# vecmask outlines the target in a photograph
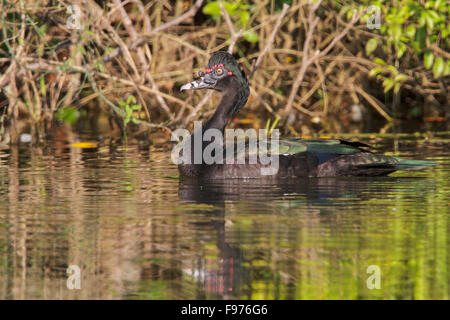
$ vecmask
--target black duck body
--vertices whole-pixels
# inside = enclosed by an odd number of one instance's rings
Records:
[[[190,153],[192,158],[179,165],[180,176],[187,178],[198,178],[207,180],[237,178],[253,178],[276,179],[342,176],[383,176],[398,170],[413,170],[422,169],[436,164],[434,162],[418,160],[404,160],[396,157],[372,153],[365,144],[342,140],[320,139],[287,139],[279,141],[278,155],[278,168],[270,175],[262,174],[263,169],[269,168],[272,164],[265,165],[261,163],[251,164],[246,160],[244,164],[236,162],[228,164],[215,163],[211,164],[201,163],[194,164],[194,152]],[[200,78],[182,86],[181,90],[213,89],[222,93],[222,98],[214,114],[205,124],[202,128],[202,134],[209,129],[217,129],[223,134],[228,121],[246,104],[250,92],[249,85],[244,73],[240,70],[234,57],[226,52],[220,51],[212,54],[205,72],[200,72]],[[194,134],[184,143],[191,144],[191,149],[194,150]],[[209,143],[202,142],[201,152]]]

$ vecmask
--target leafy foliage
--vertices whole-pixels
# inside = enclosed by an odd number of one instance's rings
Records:
[[[227,12],[231,17],[235,18],[240,26],[240,28],[247,28],[250,18],[250,13],[253,8],[250,4],[244,4],[240,1],[233,2],[221,1],[211,1],[204,6],[202,10],[203,13],[210,16],[216,20],[221,14],[220,2],[222,4]],[[244,39],[249,42],[254,43],[259,41],[259,37],[254,31],[250,30],[245,30],[243,34]]]
[[[124,133],[126,136],[126,129],[127,125],[131,122],[135,124],[139,124],[140,120],[134,115],[135,112],[140,113],[138,112],[142,109],[142,105],[136,104],[136,99],[133,95],[129,95],[126,100],[127,101],[120,101],[118,102],[119,106],[123,108],[125,114],[123,118],[124,128]]]
[[[381,21],[379,29],[374,30],[375,35],[366,42],[365,52],[368,57],[373,57],[373,61],[380,65],[371,70],[370,75],[380,77],[384,75],[383,87],[385,92],[392,90],[398,92],[403,82],[411,78],[411,69],[422,69],[435,79],[450,75],[450,60],[445,60],[444,53],[448,52],[450,27],[448,17],[450,5],[443,0],[429,1],[422,3],[413,0],[393,1],[377,0],[370,3],[366,1],[367,5],[374,5],[380,9]],[[361,22],[368,22],[375,13],[371,11],[366,13]],[[349,6],[344,6],[340,13],[344,13],[349,10]],[[404,74],[400,69],[409,70],[410,76]]]
[[[61,109],[60,107],[56,113],[56,118],[65,122],[72,124],[76,123],[80,116],[81,116],[81,113],[76,107],[70,106],[62,108]]]

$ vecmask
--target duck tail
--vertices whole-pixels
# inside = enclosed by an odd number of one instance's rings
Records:
[[[437,165],[437,163],[432,161],[418,160],[411,160],[397,159],[400,161],[392,166],[397,170],[419,170],[432,166]]]

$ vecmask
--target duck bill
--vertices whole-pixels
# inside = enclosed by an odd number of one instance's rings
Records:
[[[186,84],[185,83],[182,87],[181,85],[180,91],[190,90],[207,89],[214,89],[215,85],[215,83],[211,82],[212,83],[208,82],[208,79],[204,79],[207,77],[205,76],[203,76],[196,80]]]

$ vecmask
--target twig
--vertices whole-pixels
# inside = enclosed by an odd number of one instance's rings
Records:
[[[152,30],[152,33],[157,33],[162,31],[168,28],[179,24],[189,18],[193,17],[202,5],[203,1],[204,0],[197,0],[193,7],[182,15]]]
[[[129,50],[132,50],[142,45],[148,41],[153,35],[173,26],[177,25],[181,23],[187,19],[194,16],[203,3],[203,0],[197,0],[193,7],[182,15],[156,28],[152,29],[150,33],[143,36],[132,42],[128,47]],[[119,47],[106,57],[101,60],[103,63],[110,61],[122,53],[122,49]]]
[[[228,53],[232,54],[236,42],[242,34],[243,33],[243,29],[241,29],[236,33],[232,24],[231,18],[230,17],[228,13],[222,3],[220,1],[220,6],[221,12],[225,19],[225,21],[229,30],[231,34],[230,44],[229,45],[228,49]]]
[[[171,121],[173,119],[173,115],[162,96],[161,95],[158,87],[150,73],[148,69],[149,68],[144,52],[140,46],[137,50],[139,60],[140,60],[141,67],[144,71],[144,75],[150,83],[152,87],[156,92],[156,97],[161,107],[166,113]],[[132,23],[120,0],[114,0],[115,3],[121,15],[124,22],[124,25],[131,37],[131,40],[134,41],[138,38],[138,34],[134,28]],[[149,109],[145,104],[145,109],[147,114],[147,118],[150,119]],[[144,99],[141,98],[141,100],[145,103]]]
[[[280,26],[283,19],[287,12],[290,7],[286,2],[283,6],[282,12],[279,15],[277,19],[276,23],[268,40],[264,48],[259,56],[252,66],[252,70],[250,74],[249,73],[249,78],[251,78],[259,65],[261,63],[262,59],[267,52],[268,52],[271,47],[272,43],[274,42],[275,36]]]
[[[389,116],[385,110],[379,105],[373,97],[358,86],[352,86],[356,92],[358,92],[368,103],[374,107],[376,111],[388,121],[390,122],[393,120],[391,116]]]
[[[354,14],[351,20],[347,25],[332,41],[323,51],[317,50],[311,55],[309,55],[309,50],[310,44],[312,37],[313,32],[318,23],[319,19],[315,14],[315,12],[319,6],[322,0],[318,0],[315,4],[310,7],[309,13],[308,20],[310,27],[304,44],[303,53],[302,63],[299,71],[290,92],[289,96],[288,101],[285,107],[282,111],[282,113],[287,114],[291,111],[294,100],[305,75],[306,71],[310,65],[319,59],[325,56],[328,52],[332,50],[335,46],[348,32],[353,26],[361,17],[363,13],[358,14]],[[303,109],[296,105],[296,109]]]
[[[450,59],[450,53],[447,52],[438,47],[436,44],[432,44],[430,48],[438,55],[441,55],[447,59],[447,60]]]
[[[320,79],[319,80],[321,84],[323,97],[324,106],[323,111],[323,115],[326,116],[328,111],[328,96],[327,89],[325,83],[325,77],[323,73],[322,69],[317,59],[314,63],[316,67]]]
[[[332,41],[324,50],[320,51],[320,52],[316,58],[317,59],[319,59],[326,55],[331,49],[333,49],[336,44],[344,37],[357,21],[361,18],[364,13],[364,11],[358,14],[354,14],[351,20],[347,25]]]
[[[209,101],[212,95],[213,91],[208,91],[200,102],[191,112],[186,118],[184,122],[184,126],[185,126],[191,122],[197,115],[202,109],[205,104]]]
[[[310,27],[304,44],[303,50],[303,54],[302,63],[299,71],[292,87],[291,90],[286,107],[283,109],[284,114],[288,114],[291,111],[292,105],[297,94],[298,89],[300,85],[303,80],[305,73],[308,67],[311,62],[311,58],[308,57],[309,53],[309,48],[312,37],[313,32],[319,20],[319,18],[315,15],[315,11],[322,0],[318,0],[315,5],[311,6],[308,19]]]
[[[251,94],[254,96],[261,102],[268,112],[274,115],[275,115],[275,113],[273,109],[253,88],[250,88]]]
[[[97,95],[105,101],[114,111],[122,117],[125,117],[125,111],[121,109],[117,107],[117,106],[104,96],[103,92],[98,88],[96,83],[94,79],[93,78],[91,73],[87,71],[86,74],[88,77],[91,83],[93,89],[97,94]],[[140,123],[152,128],[161,128],[165,129],[169,132],[173,132],[169,128],[161,124],[155,124],[140,120]]]

